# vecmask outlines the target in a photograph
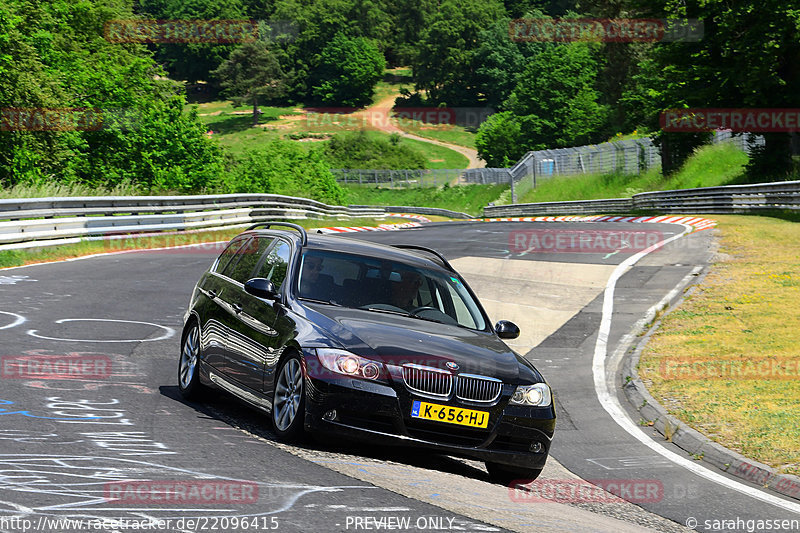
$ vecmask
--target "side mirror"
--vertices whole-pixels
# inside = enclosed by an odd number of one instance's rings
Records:
[[[518,337],[520,333],[518,326],[512,322],[504,320],[499,320],[495,326],[495,331],[500,338],[505,339],[514,339]]]
[[[272,281],[262,278],[252,278],[244,284],[245,291],[250,294],[259,298],[275,300],[279,298],[279,295]]]

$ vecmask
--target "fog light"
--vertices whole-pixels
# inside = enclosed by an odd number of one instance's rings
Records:
[[[539,442],[533,442],[530,447],[530,451],[533,453],[542,453],[544,449],[544,446]]]
[[[337,417],[337,413],[336,410],[329,410],[331,411],[327,411],[323,416],[323,419],[327,421],[335,421]]]

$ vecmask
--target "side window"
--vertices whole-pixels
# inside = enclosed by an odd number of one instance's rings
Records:
[[[214,272],[223,273],[232,261],[235,262],[236,256],[237,253],[248,240],[247,238],[241,238],[243,239],[236,240],[229,244],[227,248],[222,253],[216,263],[214,270]]]
[[[280,287],[286,277],[288,264],[291,252],[291,246],[284,241],[277,241],[275,245],[266,257],[260,266],[258,271],[255,276],[271,280],[277,289]]]
[[[227,266],[222,274],[242,284],[249,279],[259,260],[274,239],[270,237],[255,237],[237,251],[238,260],[232,260],[228,266]]]

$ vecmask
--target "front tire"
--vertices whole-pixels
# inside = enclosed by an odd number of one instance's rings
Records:
[[[285,359],[280,366],[276,378],[273,398],[272,417],[274,430],[278,438],[285,441],[295,441],[300,439],[304,431],[305,407],[305,384],[301,360],[298,355],[292,354]]]
[[[541,473],[542,469],[532,469],[516,467],[487,462],[485,463],[491,482],[509,486],[515,481],[524,484],[528,483],[536,479]]]
[[[198,324],[193,322],[183,337],[181,348],[181,355],[179,359],[178,372],[178,385],[181,395],[186,399],[198,399],[204,387],[200,382],[199,373],[200,333]]]

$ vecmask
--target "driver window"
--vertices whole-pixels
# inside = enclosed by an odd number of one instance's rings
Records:
[[[280,288],[287,274],[287,269],[292,247],[286,241],[277,241],[275,245],[265,258],[254,277],[264,278],[272,281],[276,288]]]

